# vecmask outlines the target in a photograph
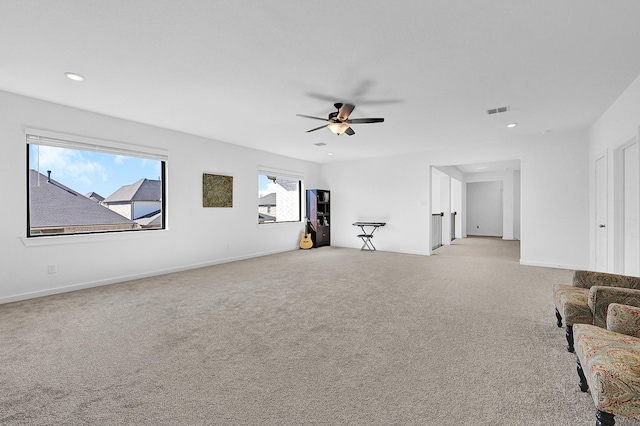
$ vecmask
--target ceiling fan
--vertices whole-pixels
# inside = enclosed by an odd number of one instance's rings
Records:
[[[351,104],[335,103],[334,106],[337,111],[330,113],[327,119],[301,114],[297,114],[297,116],[309,118],[328,122],[328,124],[306,131],[307,133],[322,129],[326,127],[335,134],[338,135],[345,133],[351,136],[356,134],[350,126],[352,124],[359,124],[384,122],[384,118],[363,118],[349,119],[349,116],[355,108],[355,106]]]

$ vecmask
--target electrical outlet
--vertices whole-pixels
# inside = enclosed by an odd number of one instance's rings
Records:
[[[48,274],[52,274],[57,272],[55,264],[49,264],[47,268],[47,270]]]

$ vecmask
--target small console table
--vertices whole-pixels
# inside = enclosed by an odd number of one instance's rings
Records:
[[[385,226],[387,222],[355,222],[352,226],[357,226],[361,228],[362,234],[357,235],[357,237],[362,239],[363,243],[361,250],[375,251],[376,249],[371,240],[375,231],[380,227]],[[370,231],[367,231],[366,228],[370,228]]]

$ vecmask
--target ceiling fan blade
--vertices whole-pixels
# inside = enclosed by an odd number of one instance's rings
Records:
[[[330,121],[325,118],[316,117],[302,114],[296,114],[296,116],[307,118],[319,120],[324,121]]]
[[[308,95],[307,96],[324,101],[327,101],[333,103],[338,102],[339,97],[336,97],[329,95],[319,93],[311,92],[306,94]]]
[[[376,105],[391,104],[395,104],[404,102],[403,100],[399,99],[387,98],[389,99],[364,100],[360,100],[357,102],[361,105]]]
[[[329,124],[321,126],[320,126],[316,128],[306,131],[307,133],[319,130],[327,127],[328,125]]]
[[[344,133],[345,133],[350,136],[355,134],[355,131],[350,127],[346,129]]]
[[[337,118],[341,121],[345,121],[351,113],[354,110],[355,106],[351,104],[343,104],[339,111]]]
[[[384,118],[358,118],[356,119],[346,120],[345,122],[349,124],[360,124],[373,123],[377,123],[384,122]]]

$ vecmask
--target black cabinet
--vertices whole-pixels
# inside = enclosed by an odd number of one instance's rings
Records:
[[[330,226],[331,222],[330,207],[330,191],[317,189],[310,189],[306,191],[306,210],[309,223],[309,231],[313,243],[313,247],[330,246]]]

